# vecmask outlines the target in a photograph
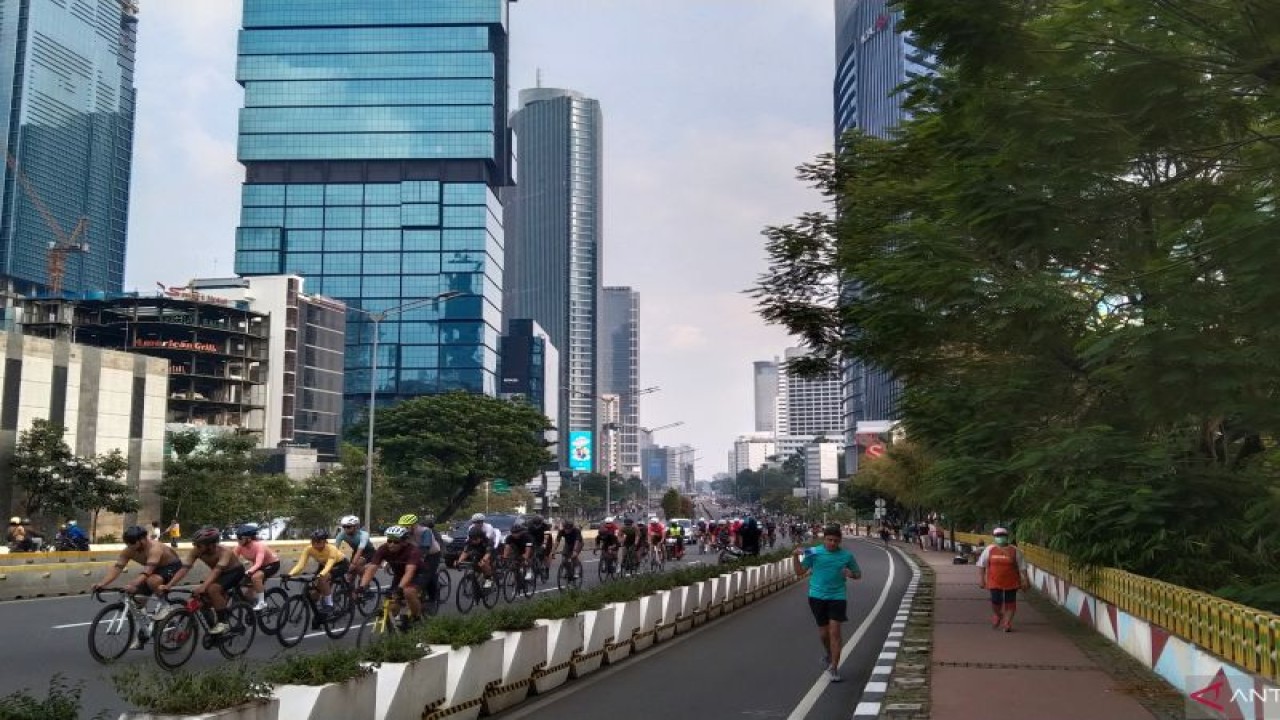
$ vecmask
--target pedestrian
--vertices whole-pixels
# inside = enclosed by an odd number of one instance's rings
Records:
[[[1008,529],[998,526],[993,532],[994,544],[986,547],[977,561],[979,576],[979,587],[989,590],[992,604],[992,629],[1011,633],[1013,619],[1016,612],[1016,595],[1018,589],[1026,589],[1030,587],[1025,558],[1016,546],[1011,546]]]
[[[847,602],[846,581],[860,579],[861,571],[853,554],[841,546],[842,534],[839,524],[830,524],[823,529],[823,545],[816,547],[796,547],[793,556],[793,566],[798,576],[810,575],[808,598],[809,607],[817,624],[824,654],[822,659],[830,682],[839,682],[843,679],[838,673],[842,644],[841,623],[847,622]]]
[[[178,542],[181,535],[181,531],[179,521],[175,516],[166,530],[169,540],[169,544],[174,548],[178,548]]]
[[[148,531],[149,540],[154,541],[159,541],[161,537],[161,532],[160,522],[157,520],[153,520],[150,528]]]

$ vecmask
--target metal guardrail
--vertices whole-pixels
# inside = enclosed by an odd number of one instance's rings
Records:
[[[1073,566],[1064,554],[1031,544],[1020,543],[1019,548],[1025,552],[1028,562],[1072,584],[1134,617],[1152,623],[1238,667],[1276,682],[1280,682],[1280,615],[1253,608],[1208,594],[1114,568],[1088,570]],[[955,536],[956,543],[991,544],[992,536],[957,532]]]

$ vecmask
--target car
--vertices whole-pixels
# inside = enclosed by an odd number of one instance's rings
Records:
[[[453,525],[447,533],[443,533],[445,540],[445,546],[443,551],[442,560],[447,567],[455,567],[466,541],[469,522],[462,522]],[[499,531],[500,539],[505,538],[516,521],[522,519],[523,516],[511,514],[496,514],[487,516],[487,522],[492,525]]]

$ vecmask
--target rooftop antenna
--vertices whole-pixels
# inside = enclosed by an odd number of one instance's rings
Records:
[[[541,89],[542,85],[542,71],[540,67],[536,69],[536,87]]]

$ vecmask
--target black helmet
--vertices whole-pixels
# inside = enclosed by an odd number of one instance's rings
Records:
[[[200,545],[217,543],[221,538],[221,533],[217,528],[211,527],[203,527],[192,536],[192,543],[195,545]]]
[[[536,514],[531,518],[530,523],[534,525],[540,525],[544,524],[545,520],[541,515]]]
[[[510,532],[515,533],[522,532],[526,530],[525,523],[517,521],[512,526]]]
[[[248,537],[256,539],[259,531],[259,529],[256,525],[250,524],[245,524],[238,527],[236,531],[236,538],[243,538]]]
[[[311,536],[311,540],[322,540],[326,541],[330,539],[330,534],[327,529],[319,528],[312,531]]]
[[[125,544],[132,544],[137,542],[147,536],[147,532],[143,527],[134,525],[123,531],[123,539]]]
[[[562,528],[567,530],[568,529],[574,529],[574,522],[571,520],[564,520],[562,523]]]
[[[473,525],[468,528],[467,538],[472,539],[485,538],[485,533],[483,528]]]

